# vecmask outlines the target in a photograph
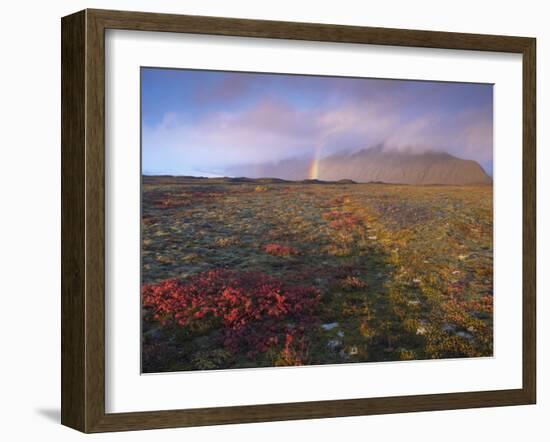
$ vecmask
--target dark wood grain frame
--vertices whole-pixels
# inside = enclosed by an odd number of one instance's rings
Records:
[[[316,418],[529,404],[536,401],[536,63],[536,40],[532,38],[286,22],[100,10],[85,10],[62,18],[62,313],[62,397],[61,418],[62,424],[84,432],[98,432]],[[523,385],[520,389],[292,403],[110,414],[105,412],[105,94],[105,29],[152,31],[348,43],[519,53],[523,58],[523,365]]]

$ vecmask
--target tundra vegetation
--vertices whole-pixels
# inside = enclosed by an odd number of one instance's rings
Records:
[[[376,184],[301,182],[267,180],[143,177],[142,215],[142,371],[155,372],[432,359],[492,356],[493,350],[493,253],[492,186],[425,186]]]

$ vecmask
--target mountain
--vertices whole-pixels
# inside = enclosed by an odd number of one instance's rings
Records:
[[[318,166],[319,179],[334,180],[345,178],[360,182],[378,181],[387,183],[464,185],[469,184],[490,184],[492,180],[477,162],[458,158],[444,152],[432,152],[416,153],[408,151],[389,150],[378,147],[359,151],[351,154],[336,154],[321,160]]]
[[[293,160],[287,159],[277,163],[267,163],[258,165],[235,168],[230,172],[234,175],[241,175],[253,178],[271,176],[291,180],[298,180],[312,178],[328,181],[335,181],[347,179],[359,182],[378,182],[423,185],[437,184],[450,185],[491,184],[492,180],[476,161],[457,158],[447,153],[431,151],[421,153],[395,150],[379,147],[375,147],[351,153],[339,153],[320,159],[315,165],[311,160],[299,159]]]

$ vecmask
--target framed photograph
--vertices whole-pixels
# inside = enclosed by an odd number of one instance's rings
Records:
[[[98,10],[87,10],[62,18],[62,424],[86,432],[98,432],[531,404],[536,401],[535,298],[535,164],[535,42],[534,38]]]

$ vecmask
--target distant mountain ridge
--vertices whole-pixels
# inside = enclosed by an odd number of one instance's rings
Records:
[[[313,165],[311,160],[299,159],[294,160],[290,159],[284,160],[277,163],[269,163],[237,167],[230,170],[231,174],[235,176],[246,176],[251,178],[268,177],[275,177],[290,180],[301,180],[309,178],[315,178],[326,181],[352,180],[356,182],[377,182],[401,184],[428,185],[438,184],[443,185],[457,185],[492,184],[492,179],[476,161],[461,159],[444,152],[429,151],[420,153],[387,149],[380,146],[351,153],[338,153],[320,159]],[[315,167],[315,176],[311,175],[312,167]]]

